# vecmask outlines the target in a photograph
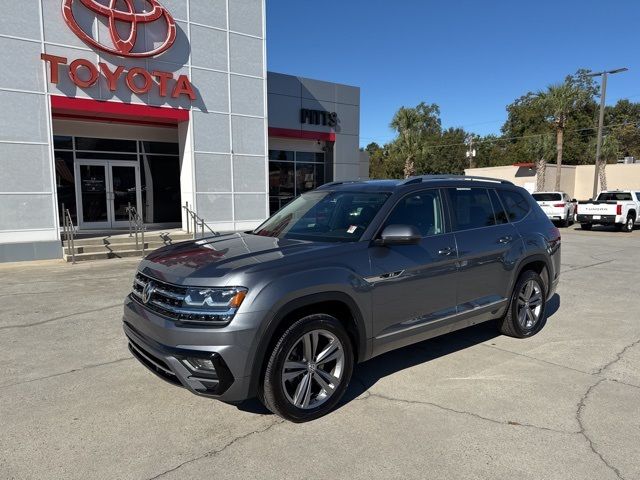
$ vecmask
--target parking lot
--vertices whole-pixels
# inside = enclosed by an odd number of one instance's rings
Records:
[[[0,313],[0,478],[150,479],[155,478],[369,478],[640,479],[640,295],[638,289],[640,257],[640,230],[629,234],[605,230],[583,231],[563,228],[563,272],[558,292],[548,306],[549,318],[544,331],[525,341],[498,336],[493,325],[485,324],[390,353],[358,366],[346,399],[335,412],[308,424],[290,424],[265,411],[255,400],[236,407],[200,397],[164,383],[131,358],[121,328],[121,300],[129,292],[136,259],[68,264],[49,262],[1,266]]]

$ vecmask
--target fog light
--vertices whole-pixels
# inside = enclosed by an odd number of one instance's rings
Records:
[[[195,371],[199,370],[204,371],[211,371],[215,372],[215,367],[210,359],[198,358],[187,358],[183,360],[190,369]]]

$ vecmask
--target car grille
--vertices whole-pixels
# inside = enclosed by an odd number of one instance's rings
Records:
[[[184,305],[184,300],[187,293],[187,289],[154,279],[138,272],[134,278],[133,287],[131,294],[131,298],[148,309],[174,320],[184,323],[218,325],[228,323],[235,311],[212,312],[212,313],[195,310]],[[146,302],[143,299],[143,292],[149,282],[153,282],[153,290]]]

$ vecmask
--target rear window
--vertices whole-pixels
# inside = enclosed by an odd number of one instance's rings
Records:
[[[524,218],[530,212],[530,205],[527,199],[521,194],[519,192],[499,189],[498,194],[505,209],[510,222],[516,222]]]
[[[557,201],[562,199],[562,198],[561,194],[557,193],[533,193],[532,195],[535,200],[538,201],[544,201],[542,202],[551,201]]]
[[[627,192],[603,192],[598,196],[597,201],[625,201],[632,200],[631,194]]]

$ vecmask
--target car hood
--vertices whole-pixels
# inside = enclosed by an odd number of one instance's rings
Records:
[[[237,270],[264,267],[270,263],[304,258],[306,261],[314,253],[337,247],[344,244],[284,239],[241,233],[230,234],[179,243],[160,248],[149,254],[140,264],[140,271],[159,280],[180,285],[193,285],[202,284],[204,279],[219,279]]]

